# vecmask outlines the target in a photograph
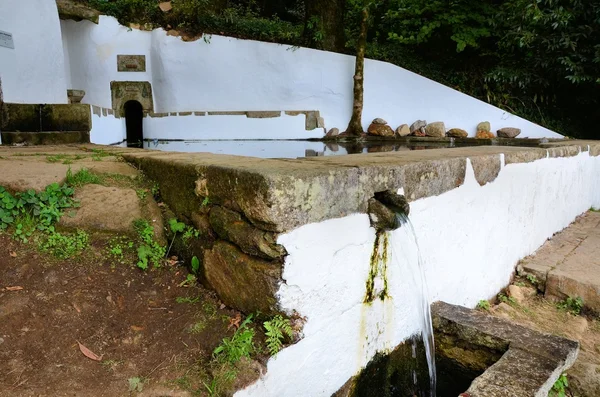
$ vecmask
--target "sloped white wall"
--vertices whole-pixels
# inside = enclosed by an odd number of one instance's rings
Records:
[[[415,298],[419,295],[416,244],[406,225],[390,234],[392,258],[387,267],[388,299],[363,304],[370,268],[369,264],[375,235],[366,214],[357,214],[346,217],[303,226],[279,237],[278,241],[288,251],[278,296],[281,307],[290,313],[294,311],[307,320],[303,330],[304,338],[295,344],[286,348],[268,361],[266,373],[254,384],[236,393],[235,397],[278,397],[331,396],[351,377],[359,372],[378,351],[389,351],[420,330],[420,319]],[[585,152],[573,157],[543,159],[530,163],[510,164],[502,168],[496,180],[481,187],[476,181],[471,163],[467,163],[464,185],[445,193],[411,202],[411,217],[423,259],[423,266],[432,299],[474,308],[480,299],[491,298],[508,283],[518,260],[532,253],[546,240],[592,206],[600,207],[600,187],[597,176],[600,172],[600,158]],[[382,285],[383,281],[379,275],[374,286]]]
[[[67,93],[66,76],[60,26],[57,8],[55,1],[45,0],[0,0],[0,30],[13,34],[15,49],[0,47],[0,75],[5,102],[24,103],[67,103]]]
[[[180,38],[169,36],[162,29],[146,32],[120,26],[114,18],[101,16],[99,26],[89,22],[62,21],[62,27],[69,49],[72,88],[83,89],[87,92],[83,102],[110,108],[110,80],[142,80],[152,82],[156,112],[263,110],[319,110],[324,118],[326,127],[345,129],[350,118],[352,103],[352,77],[354,69],[354,57],[322,51],[213,35],[193,42],[184,42]],[[383,117],[394,128],[403,123],[410,124],[416,120],[445,121],[447,128],[463,128],[474,136],[477,122],[490,121],[494,130],[509,126],[522,128],[521,138],[560,137],[560,135],[447,87],[388,63],[367,60],[365,70],[365,101],[363,121],[365,129],[374,117]],[[116,58],[118,54],[142,54],[147,56],[147,73],[116,72]],[[195,132],[190,128],[188,139],[193,139]],[[167,131],[161,138],[170,138]]]

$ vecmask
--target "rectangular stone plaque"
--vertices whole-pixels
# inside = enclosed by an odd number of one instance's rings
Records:
[[[1,31],[0,32],[0,47],[4,47],[12,49],[14,49],[14,43],[12,34],[7,32]]]
[[[146,62],[145,55],[117,55],[118,71],[121,72],[146,72]]]

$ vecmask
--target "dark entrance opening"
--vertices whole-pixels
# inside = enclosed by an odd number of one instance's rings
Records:
[[[124,108],[126,123],[126,138],[128,147],[134,147],[143,148],[143,110],[142,105],[137,101],[131,100],[125,103]]]

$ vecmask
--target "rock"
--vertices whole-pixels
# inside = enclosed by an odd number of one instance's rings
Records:
[[[521,290],[522,289],[518,286],[514,285],[509,285],[508,288],[508,295],[514,299],[518,304],[522,304],[525,300],[525,296]]]
[[[497,315],[504,318],[509,319],[516,313],[515,309],[506,303],[502,302],[501,303],[494,307],[493,310]]]
[[[415,131],[422,130],[425,126],[426,128],[427,122],[424,120],[417,120],[417,121],[413,123],[410,127],[410,133],[414,135]]]
[[[57,0],[56,3],[60,19],[71,19],[77,21],[88,20],[98,25],[99,21],[100,12],[85,5],[71,0]]]
[[[406,124],[401,124],[396,130],[396,135],[402,137],[404,137],[410,135],[411,132],[409,126]]]
[[[340,134],[340,130],[337,128],[333,128],[328,131],[330,132],[327,132],[326,137],[334,137],[339,135]]]
[[[369,126],[367,131],[369,135],[375,136],[388,137],[394,137],[394,132],[392,128],[385,124],[373,123]]]
[[[495,359],[493,364],[474,380],[466,392],[472,396],[547,396],[557,377],[576,361],[579,350],[579,343],[565,338],[539,332],[483,312],[437,302],[431,305],[433,327],[438,335],[451,339],[451,346],[470,346],[469,350],[485,351],[485,356]],[[444,353],[443,338],[439,336],[435,349]],[[458,356],[456,361],[464,366],[462,357]]]
[[[266,261],[246,254],[232,244],[224,241],[217,241],[211,250],[204,250],[204,267],[206,280],[209,286],[214,289],[223,303],[245,313],[252,313],[258,311],[267,316],[277,313],[277,302],[276,295],[281,281],[282,267],[281,263]]]
[[[75,197],[80,203],[80,207],[75,212],[75,216],[69,216],[68,213],[61,217],[59,224],[66,227],[117,232],[128,232],[133,230],[133,221],[142,217],[142,212],[140,202],[135,190],[129,188],[107,187],[93,184],[89,184],[82,187],[76,192]]]
[[[453,128],[448,131],[446,135],[449,137],[460,138],[464,138],[468,137],[468,132],[462,129],[457,128]]]
[[[495,138],[494,134],[490,132],[481,130],[479,130],[478,132],[477,130],[476,137],[478,139],[491,139]]]
[[[588,329],[589,324],[586,318],[581,316],[575,316],[570,322],[569,327],[568,327],[570,331],[579,341],[583,335]]]
[[[377,118],[372,121],[372,124],[378,124],[387,125],[388,123],[384,119],[380,118]]]
[[[263,231],[246,222],[239,213],[230,210],[219,206],[214,206],[209,213],[209,221],[213,229],[221,239],[234,243],[238,247],[247,254],[261,257],[267,259],[276,259],[285,256],[287,253],[284,248],[276,243],[276,236],[272,233]]]
[[[497,131],[497,136],[501,138],[514,138],[518,136],[521,132],[521,130],[517,128],[513,128],[507,127],[506,128],[502,128]]]
[[[179,36],[179,32],[178,31],[174,29],[171,29],[167,31],[167,36],[175,36],[173,37]]]
[[[425,128],[425,132],[427,136],[434,137],[445,137],[446,133],[445,126],[443,122],[433,122],[428,124]]]
[[[422,129],[416,130],[410,135],[420,137],[424,137],[426,136],[426,132],[424,130],[424,126]]]
[[[480,122],[477,126],[477,131],[480,131],[491,132],[491,126],[490,122],[486,121],[482,122]]]

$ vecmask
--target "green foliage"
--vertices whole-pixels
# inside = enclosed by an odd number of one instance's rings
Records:
[[[122,264],[124,259],[124,254],[128,251],[133,249],[134,245],[132,241],[127,240],[127,238],[122,236],[116,237],[111,239],[109,243],[108,250],[108,254],[112,257],[117,260]]]
[[[71,186],[76,187],[80,187],[87,184],[97,184],[101,183],[101,179],[99,176],[92,173],[87,169],[83,168],[77,171],[74,175],[70,167],[68,168],[66,179],[66,183]]]
[[[502,293],[501,293],[499,294],[498,295],[498,299],[501,301],[499,302],[510,304],[512,305],[517,303],[515,299]]]
[[[489,311],[490,309],[490,305],[489,301],[485,300],[480,300],[477,305],[477,308],[485,311]]]
[[[186,224],[182,222],[178,222],[176,218],[171,218],[169,221],[169,225],[172,233],[176,234],[177,233],[183,232],[185,229]]]
[[[243,357],[250,358],[251,354],[255,351],[255,347],[253,339],[255,335],[255,331],[248,326],[252,323],[253,315],[249,315],[242,323],[231,338],[224,338],[219,346],[214,350],[213,355],[218,362],[234,364],[238,362]]]
[[[166,248],[154,240],[154,230],[147,220],[139,219],[134,222],[134,227],[137,233],[140,244],[137,249],[138,259],[137,265],[140,269],[145,270],[151,265],[156,268],[161,266],[166,253]]]
[[[12,195],[2,187],[0,185],[0,230],[4,230],[15,223],[16,218],[20,220],[15,226],[20,230],[16,235],[22,237],[25,232],[29,233],[29,226],[36,225],[37,230],[46,230],[58,221],[63,214],[65,209],[74,207],[76,204],[72,197],[74,192],[73,189],[66,185],[60,186],[56,183],[53,183],[40,193],[30,190]]]
[[[580,297],[572,297],[568,296],[565,300],[558,303],[557,306],[560,310],[564,310],[569,312],[574,315],[579,315],[584,305],[583,299]]]
[[[540,283],[535,275],[528,274],[526,277],[529,282],[534,286],[536,286]]]
[[[285,319],[280,315],[278,315],[271,320],[263,323],[265,331],[267,347],[271,355],[276,355],[280,351],[283,346],[283,342],[287,335],[290,340],[293,336],[293,332],[290,321],[289,319]]]
[[[390,30],[388,34],[389,39],[404,44],[420,44],[428,41],[438,34],[443,35],[456,43],[456,51],[460,52],[469,47],[478,48],[481,40],[491,36],[490,27],[493,10],[489,1],[482,1],[474,2],[466,0],[457,0],[449,2],[444,0],[394,0],[386,12],[385,19],[390,24]]]
[[[182,239],[186,242],[193,238],[198,238],[201,232],[193,227],[189,226],[185,229],[184,235],[183,233]]]
[[[556,397],[566,397],[566,393],[569,385],[568,383],[567,374],[563,372],[554,384],[550,393],[549,392],[549,396]]]
[[[140,200],[144,200],[146,199],[148,195],[148,191],[145,189],[137,189],[136,192],[137,195]]]
[[[130,392],[142,392],[144,384],[146,380],[142,377],[133,377],[128,379],[129,389]]]
[[[64,234],[54,231],[49,234],[46,240],[40,243],[40,249],[45,252],[48,252],[59,259],[68,259],[81,254],[84,249],[87,248],[89,241],[89,236],[85,231],[77,230],[76,233]]]
[[[190,297],[177,297],[176,300],[177,303],[187,303],[191,304],[198,303],[200,300],[200,296],[192,298]]]
[[[198,274],[199,268],[200,268],[200,264],[199,259],[195,256],[194,256],[191,261],[192,273],[197,274]]]

